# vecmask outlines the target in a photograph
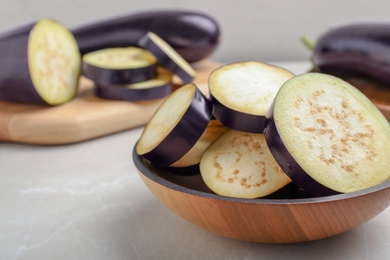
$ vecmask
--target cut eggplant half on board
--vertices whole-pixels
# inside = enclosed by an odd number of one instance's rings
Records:
[[[210,74],[208,83],[210,95],[213,106],[213,115],[225,125],[230,128],[241,131],[255,133],[263,133],[263,121],[270,105],[271,105],[276,94],[284,82],[294,76],[291,72],[283,68],[260,62],[254,61],[244,61],[221,66],[215,70]]]
[[[108,85],[96,84],[95,93],[98,97],[115,100],[130,101],[135,101],[150,100],[162,98],[167,96],[171,93],[173,88],[172,81],[173,73],[161,66],[157,68],[157,74],[156,78],[149,80],[137,83],[125,85]]]
[[[99,20],[72,30],[80,49],[81,54],[85,54],[97,50],[116,47],[120,47],[137,46],[139,40],[146,33],[150,31],[154,32],[162,38],[180,54],[186,61],[191,63],[203,60],[210,56],[218,46],[220,41],[220,29],[216,20],[211,16],[205,13],[194,11],[170,9],[172,10],[162,10],[137,12],[131,13],[117,17]]]
[[[146,50],[136,47],[126,47],[124,48],[111,48],[94,51],[84,55],[82,61],[82,74],[86,77],[99,84],[131,84],[153,79],[157,74],[157,59],[153,54]]]
[[[200,170],[202,178],[207,186],[214,192],[220,195],[232,197],[253,199],[263,197],[271,194],[290,183],[291,179],[285,174],[273,157],[268,147],[263,134],[249,133],[233,130],[229,130],[210,145],[202,157],[200,163]]]
[[[347,82],[333,76],[316,73],[308,73],[295,77],[284,84],[278,93],[266,119],[265,135],[269,147],[274,156],[288,176],[298,185],[315,196],[323,196],[351,192],[367,188],[383,182],[390,178],[390,126],[386,119],[370,100],[358,90]]]
[[[139,40],[138,45],[148,50],[155,55],[159,62],[164,66],[170,70],[182,80],[184,84],[192,82],[196,74],[195,70],[192,67],[189,63],[185,60],[168,44],[161,38],[153,32],[148,32]]]
[[[189,83],[179,88],[166,98],[146,125],[140,138],[136,146],[136,153],[148,160],[156,166],[163,167],[168,167],[184,156],[198,141],[206,129],[211,118],[211,105],[209,101],[201,92],[195,84]]]
[[[56,21],[48,19],[43,19],[36,22],[10,31],[0,36],[0,62],[1,66],[0,75],[0,99],[9,101],[25,103],[53,105],[58,105],[66,102],[70,100],[76,95],[80,76],[81,59],[77,44],[72,34],[62,25]]]
[[[206,129],[202,135],[193,147],[181,158],[169,167],[188,167],[199,164],[202,156],[205,151],[209,146],[212,143],[219,137],[230,129],[225,127],[219,121],[215,119],[211,119]]]

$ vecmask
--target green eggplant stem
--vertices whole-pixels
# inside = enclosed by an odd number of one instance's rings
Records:
[[[302,43],[311,51],[311,55],[310,59],[313,69],[312,67],[312,71],[319,71],[319,70],[315,63],[313,58],[315,46],[315,42],[311,40],[307,37],[306,36],[302,36],[301,39]]]
[[[313,41],[308,38],[309,37],[303,36],[302,35],[301,40],[306,47],[311,51],[314,51],[315,45],[314,41]]]

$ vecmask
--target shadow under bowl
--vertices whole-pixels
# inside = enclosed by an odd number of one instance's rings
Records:
[[[188,169],[189,175],[180,175],[173,173],[168,169],[160,169],[154,166],[148,161],[137,155],[134,148],[133,153],[134,163],[142,180],[159,201],[179,216],[213,233],[230,238],[245,241],[263,243],[292,243],[317,240],[337,235],[352,229],[368,221],[386,209],[390,204],[390,180],[373,187],[351,193],[320,197],[313,197],[301,190],[293,184],[289,185],[272,195],[258,199],[245,199],[228,197],[217,195],[208,189],[201,178],[200,174],[193,174],[197,169]]]

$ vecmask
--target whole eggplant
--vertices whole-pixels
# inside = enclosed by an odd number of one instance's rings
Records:
[[[78,43],[80,52],[82,55],[89,52],[105,48],[118,47],[136,46],[140,38],[149,31],[153,32],[158,35],[179,53],[186,61],[191,63],[202,60],[210,56],[218,45],[220,38],[220,29],[216,20],[207,14],[194,11],[176,10],[163,10],[161,11],[148,11],[131,14],[120,17],[100,21],[74,29],[73,28],[72,32]]]
[[[362,23],[360,24],[351,24],[337,27],[328,31],[320,37],[314,47],[312,59],[315,67],[321,72],[338,76],[352,76],[363,77],[385,83],[390,83],[390,23]]]

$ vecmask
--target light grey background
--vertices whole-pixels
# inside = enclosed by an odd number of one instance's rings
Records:
[[[50,0],[0,0],[0,31],[37,19],[45,17],[56,19],[70,27],[108,17],[150,9],[185,8],[207,12],[219,21],[223,35],[221,45],[212,57],[214,60],[224,62],[252,59],[266,61],[305,60],[311,55],[299,40],[302,34],[314,39],[331,27],[347,23],[374,21],[390,22],[390,1],[384,0],[372,0],[368,1],[358,0],[353,1],[331,0],[324,1],[306,0],[297,0],[293,1],[283,0],[243,0],[239,1],[225,0],[199,0],[193,1],[177,0]]]

